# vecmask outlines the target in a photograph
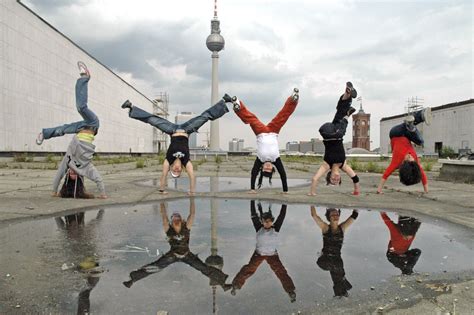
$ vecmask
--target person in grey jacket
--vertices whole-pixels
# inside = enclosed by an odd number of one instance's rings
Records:
[[[85,177],[95,182],[100,193],[99,198],[103,199],[107,198],[103,181],[98,171],[92,163],[92,159],[95,152],[95,145],[93,144],[95,129],[91,127],[86,126],[74,136],[70,143],[63,159],[56,174],[53,184],[53,196],[59,196],[59,186],[62,179],[65,176],[69,169],[71,169],[81,177]]]

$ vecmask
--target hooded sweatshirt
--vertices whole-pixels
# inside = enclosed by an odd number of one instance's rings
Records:
[[[100,193],[105,195],[105,188],[101,177],[98,171],[92,163],[92,159],[95,152],[95,145],[86,141],[81,141],[76,134],[73,138],[70,143],[63,159],[56,174],[53,184],[53,191],[58,192],[60,182],[65,175],[69,167],[72,169],[80,176],[85,177],[95,182]]]

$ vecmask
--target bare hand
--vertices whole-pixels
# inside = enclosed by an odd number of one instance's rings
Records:
[[[381,195],[385,194],[380,190],[377,190],[377,192],[376,193]]]
[[[250,194],[257,194],[256,190],[251,190],[246,193]]]
[[[189,191],[186,193],[190,196],[194,196],[195,194],[195,192],[193,191]]]
[[[60,193],[56,192],[52,192],[51,196],[54,197],[60,197]]]
[[[108,196],[104,194],[99,195],[97,198],[100,199],[108,199]]]
[[[307,195],[310,196],[316,196],[316,193],[309,192]]]
[[[161,194],[168,194],[168,192],[162,189],[160,189],[159,192]]]

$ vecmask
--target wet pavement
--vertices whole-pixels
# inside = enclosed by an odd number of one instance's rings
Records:
[[[220,192],[241,191],[248,190],[250,186],[250,179],[241,177],[209,176],[211,177],[196,177],[196,192]],[[179,191],[189,191],[189,181],[187,177],[184,178],[174,179],[168,179],[168,189]],[[311,183],[310,179],[288,179],[287,181],[288,187],[300,187]],[[141,181],[136,181],[137,185],[141,186],[158,188],[160,184],[160,179],[151,179],[153,180]],[[266,179],[261,188],[282,188],[280,177],[279,179],[276,175],[273,179],[271,186]]]
[[[421,298],[408,290],[411,282],[428,290],[448,290],[449,284],[429,283],[447,274],[472,279],[474,253],[472,241],[474,233],[471,229],[425,216],[409,217],[392,212],[383,213],[375,210],[358,209],[358,218],[342,233],[338,230],[323,243],[322,229],[327,221],[325,207],[314,207],[313,212],[310,205],[288,203],[286,207],[277,201],[261,200],[261,213],[258,201],[239,199],[183,198],[161,203],[156,201],[127,206],[110,206],[60,217],[15,223],[0,227],[1,276],[0,281],[0,313],[84,313],[88,311],[98,314],[155,314],[159,311],[167,311],[171,314],[208,314],[217,311],[227,314],[311,313],[320,310],[356,310],[361,313],[374,312],[384,299],[397,300],[406,304]],[[190,231],[165,235],[163,221],[179,218],[175,212],[190,223]],[[266,218],[270,207],[276,229],[264,234],[257,218]],[[353,209],[343,208],[338,223],[346,221],[353,213]],[[327,214],[335,218],[336,210]],[[413,274],[400,277],[403,272]]]

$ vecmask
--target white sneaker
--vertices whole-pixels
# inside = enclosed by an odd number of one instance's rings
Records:
[[[37,145],[41,145],[42,144],[44,140],[44,136],[42,132],[40,132],[37,137],[36,139],[36,143]]]
[[[425,124],[429,126],[431,124],[432,120],[432,115],[431,108],[429,107],[427,108],[425,108],[422,113],[423,119]]]
[[[413,115],[410,114],[404,118],[404,122],[407,127],[407,128],[409,131],[413,131],[415,130],[415,126],[414,123],[415,119]]]
[[[77,64],[80,74],[80,76],[85,76],[90,77],[90,73],[87,67],[84,62],[80,61],[78,61]]]
[[[294,101],[297,101],[299,98],[299,90],[298,88],[294,88],[293,91],[292,97]]]

